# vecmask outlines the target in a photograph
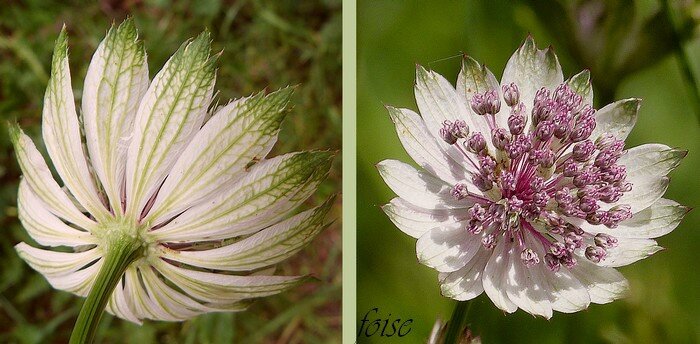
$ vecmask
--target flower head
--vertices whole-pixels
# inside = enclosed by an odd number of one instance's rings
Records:
[[[653,239],[668,233],[677,226],[688,209],[673,201],[661,198],[670,182],[667,175],[687,153],[661,144],[648,144],[625,150],[624,141],[635,123],[640,99],[625,99],[594,110],[589,74],[586,70],[565,81],[556,56],[551,49],[539,50],[529,36],[507,63],[500,85],[490,71],[469,57],[465,58],[455,88],[442,76],[417,66],[415,93],[420,115],[408,109],[388,108],[402,144],[421,169],[391,159],[378,163],[379,171],[387,184],[398,196],[382,208],[399,229],[418,239],[417,254],[420,262],[439,271],[442,294],[460,301],[471,299],[485,291],[497,307],[508,312],[519,309],[549,318],[554,311],[573,312],[586,308],[590,303],[606,303],[622,297],[629,284],[614,267],[624,266],[651,255],[661,249]],[[444,135],[448,124],[461,122],[470,129],[461,137]]]
[[[210,56],[210,40],[207,32],[183,44],[149,83],[146,55],[131,19],[111,29],[94,54],[87,72],[82,98],[82,122],[78,119],[71,88],[65,28],[57,40],[52,63],[52,73],[44,100],[42,135],[51,161],[65,187],[58,184],[32,140],[13,124],[9,130],[23,174],[18,195],[19,218],[31,237],[42,246],[67,247],[72,250],[47,250],[20,243],[15,247],[22,258],[45,277],[53,287],[83,296],[88,294],[107,255],[123,249],[132,255],[107,304],[108,312],[138,324],[143,319],[182,320],[207,312],[244,310],[252,299],[276,294],[303,281],[305,276],[274,276],[273,266],[299,251],[325,227],[324,219],[332,201],[290,217],[290,213],[311,196],[330,168],[331,152],[299,152],[266,159],[275,142],[292,89],[286,88],[266,95],[259,93],[211,110],[217,56]]]

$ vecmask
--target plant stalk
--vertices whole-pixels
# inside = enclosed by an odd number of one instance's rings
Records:
[[[471,304],[472,300],[468,301],[460,302],[457,303],[447,326],[448,326],[445,338],[444,344],[455,344],[459,342],[460,336],[462,332],[463,326],[466,321],[469,310],[471,308]]]
[[[97,327],[107,303],[112,294],[114,289],[121,279],[122,276],[129,265],[140,257],[142,253],[140,244],[130,238],[123,236],[118,239],[113,241],[108,250],[103,257],[104,261],[102,266],[99,271],[95,281],[81,309],[69,341],[70,344],[78,344],[91,343],[95,335]]]

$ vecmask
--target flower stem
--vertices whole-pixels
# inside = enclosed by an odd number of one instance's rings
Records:
[[[113,241],[103,258],[104,262],[88,295],[81,309],[69,341],[70,344],[92,343],[98,325],[105,307],[114,289],[129,265],[141,256],[141,247],[139,243],[126,237],[122,237]]]
[[[460,302],[457,303],[453,312],[450,320],[448,324],[448,328],[446,334],[444,344],[454,344],[458,343],[462,329],[463,325],[466,321],[469,310],[471,307],[471,299],[470,301]]]

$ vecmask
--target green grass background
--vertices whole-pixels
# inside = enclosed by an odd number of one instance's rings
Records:
[[[395,197],[379,176],[373,164],[388,158],[410,161],[400,144],[383,104],[416,109],[413,93],[414,65],[418,63],[436,70],[454,82],[460,66],[459,52],[465,52],[490,68],[499,79],[508,58],[530,31],[540,47],[554,45],[568,77],[587,67],[568,55],[549,25],[543,25],[532,8],[522,1],[421,1],[363,0],[358,2],[358,101],[357,128],[358,156],[357,309],[356,328],[366,312],[375,307],[379,307],[383,319],[414,319],[411,334],[402,338],[359,337],[358,343],[424,343],[436,318],[448,319],[455,302],[440,295],[436,271],[417,263],[414,240],[396,229],[378,207]],[[621,270],[631,283],[631,293],[628,298],[605,305],[591,305],[587,310],[574,314],[557,314],[549,321],[531,316],[520,310],[511,315],[505,315],[483,294],[474,300],[468,316],[469,327],[487,343],[700,343],[700,276],[698,272],[700,228],[700,214],[697,210],[690,213],[676,230],[658,241],[666,250]],[[614,90],[614,98],[639,97],[643,100],[638,122],[627,142],[628,148],[644,143],[659,142],[689,150],[689,154],[674,173],[666,197],[692,207],[700,206],[700,125],[693,110],[675,55],[655,56],[648,67],[619,80],[606,80],[612,73],[593,74],[592,79],[619,86]],[[700,76],[700,40],[685,43],[695,74]],[[654,1],[643,1],[639,6],[653,10],[658,4]],[[668,44],[664,41],[650,41],[651,50]],[[563,20],[560,15],[547,18],[556,24]]]
[[[339,151],[341,143],[341,4],[339,0],[297,1],[290,0],[208,1],[51,1],[30,0],[3,2],[0,6],[0,120],[16,119],[41,147],[40,125],[43,94],[47,83],[53,44],[64,22],[68,29],[73,84],[78,104],[86,70],[92,54],[112,22],[119,22],[128,15],[133,16],[147,51],[151,78],[182,42],[207,28],[212,32],[213,52],[224,51],[219,60],[217,86],[221,102],[265,89],[272,90],[289,85],[300,84],[292,101],[294,107],[284,123],[278,143],[271,155],[306,149],[329,149]],[[245,313],[209,314],[181,323],[147,321],[140,327],[108,315],[104,316],[97,335],[97,342],[106,343],[306,343],[331,343],[340,341],[341,263],[340,200],[330,214],[335,223],[292,260],[280,265],[281,274],[311,274],[319,280],[277,296],[259,301]],[[16,191],[20,173],[6,135],[2,126],[0,136],[0,306],[0,343],[65,343],[83,300],[68,293],[52,289],[41,275],[30,269],[16,254],[13,247],[17,242],[30,240],[17,220]],[[328,179],[308,202],[309,207],[340,191],[341,155],[337,156]]]

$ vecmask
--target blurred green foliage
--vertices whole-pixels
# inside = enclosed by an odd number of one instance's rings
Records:
[[[358,276],[356,329],[367,311],[377,306],[384,320],[391,313],[391,319],[414,319],[412,333],[402,338],[361,337],[357,342],[425,342],[437,317],[448,320],[455,302],[440,295],[436,271],[417,263],[414,239],[402,234],[378,208],[394,196],[378,175],[374,164],[388,158],[410,161],[400,144],[383,104],[416,109],[413,93],[414,65],[418,63],[435,70],[454,82],[459,69],[461,51],[486,64],[499,78],[507,60],[528,34],[532,34],[540,47],[554,45],[567,78],[585,68],[595,69],[588,61],[604,59],[587,44],[568,41],[567,35],[555,29],[576,25],[565,12],[538,13],[537,8],[572,3],[568,1],[419,1],[366,0],[358,2],[358,153],[358,232],[357,236]],[[658,240],[665,250],[650,258],[620,269],[631,282],[630,297],[605,305],[591,305],[589,309],[573,314],[556,313],[550,321],[533,317],[522,311],[507,316],[495,307],[485,294],[473,300],[468,318],[471,331],[487,343],[700,343],[700,277],[694,264],[699,260],[700,214],[693,210],[674,232]],[[696,172],[700,166],[700,128],[689,97],[691,93],[679,63],[677,50],[667,49],[667,37],[649,35],[643,49],[632,53],[633,31],[613,31],[581,38],[609,42],[612,34],[621,34],[623,39],[609,48],[616,55],[649,59],[643,65],[622,73],[603,70],[592,74],[595,92],[600,96],[602,86],[613,85],[611,99],[639,97],[643,100],[638,122],[627,142],[628,148],[644,143],[659,142],[689,150],[688,156],[671,176],[672,182],[665,196],[692,207],[700,206],[700,180]],[[631,16],[640,23],[661,10],[660,3],[650,0],[635,2],[616,15]],[[689,57],[691,71],[700,76],[700,39],[687,37],[682,45]],[[657,25],[642,28],[648,31],[669,30]],[[571,45],[590,56],[591,60],[582,59]],[[684,13],[673,12],[679,19]]]
[[[278,143],[271,155],[299,150],[316,149],[340,150],[341,141],[341,5],[339,0],[297,1],[252,0],[234,1],[105,0],[96,2],[27,0],[3,2],[0,6],[0,120],[16,119],[41,147],[40,131],[42,100],[48,77],[53,43],[64,22],[68,28],[73,87],[79,105],[83,79],[92,54],[112,22],[119,22],[127,16],[133,16],[147,50],[150,75],[154,75],[182,42],[207,28],[212,32],[213,52],[221,51],[216,89],[220,103],[264,89],[271,91],[287,85],[299,85],[292,101],[294,107],[284,124]],[[341,253],[340,221],[337,221],[294,259],[279,266],[280,274],[310,274],[320,280],[255,304],[247,312],[234,314],[211,314],[181,323],[147,321],[141,327],[107,315],[103,316],[96,342],[109,343],[220,343],[240,342],[327,343],[340,341]],[[82,300],[65,292],[53,290],[43,278],[20,260],[13,248],[17,242],[31,240],[17,221],[16,192],[20,173],[3,127],[0,136],[0,226],[4,232],[0,241],[0,343],[62,343],[67,341]],[[317,204],[340,189],[341,158],[337,156],[329,178],[308,204]],[[339,201],[331,212],[330,219],[340,218]]]

